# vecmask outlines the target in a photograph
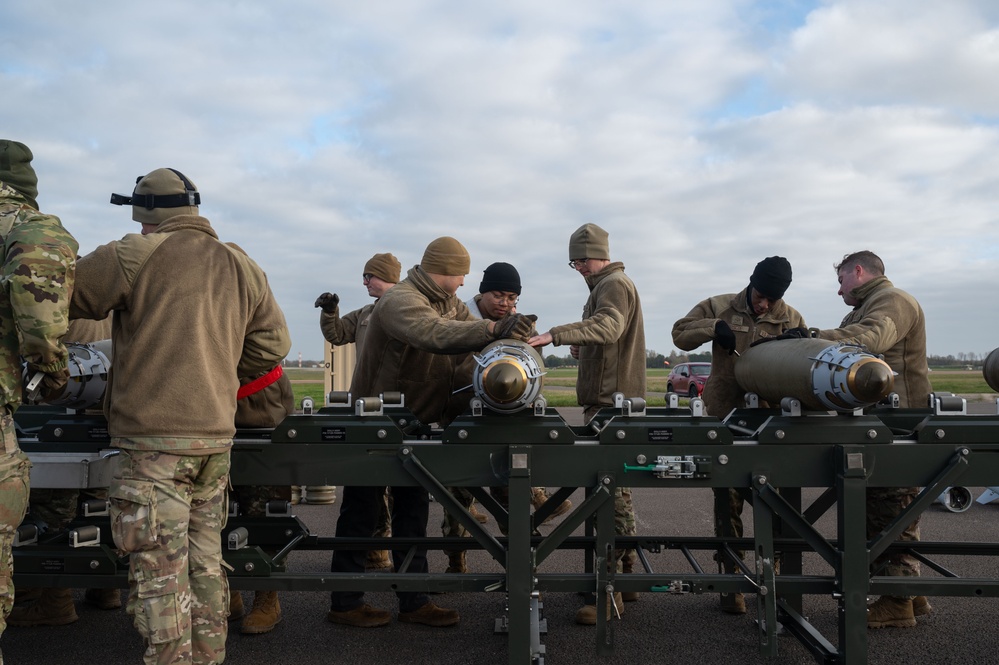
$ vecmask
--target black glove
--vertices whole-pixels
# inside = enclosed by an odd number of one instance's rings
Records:
[[[537,315],[509,314],[494,322],[493,334],[498,339],[511,338],[526,341],[530,338],[531,333],[537,320]]]
[[[335,314],[339,301],[338,295],[327,292],[320,295],[315,302],[315,308],[322,308],[323,312],[330,314]]]
[[[810,336],[808,329],[803,327],[798,327],[796,328],[788,329],[776,337],[776,340],[809,338]]]
[[[727,350],[730,356],[735,351],[736,345],[736,339],[734,333],[728,323],[723,320],[719,320],[715,325],[714,334],[714,339],[722,349]]]
[[[754,342],[749,346],[754,347],[760,344],[768,342],[789,339],[794,339],[809,338],[810,336],[808,329],[801,327],[790,329],[774,337],[765,337]]]

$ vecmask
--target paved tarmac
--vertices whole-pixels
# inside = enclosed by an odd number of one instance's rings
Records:
[[[271,633],[253,636],[240,635],[237,622],[231,625],[227,662],[249,665],[367,663],[394,665],[437,663],[482,665],[508,662],[507,638],[493,631],[495,619],[502,615],[504,597],[494,593],[452,593],[433,597],[436,603],[460,610],[462,622],[453,628],[431,628],[394,622],[382,628],[360,629],[330,624],[324,619],[330,603],[327,594],[316,592],[282,592],[283,622]],[[644,593],[638,602],[628,604],[622,620],[615,622],[615,652],[611,657],[597,657],[593,628],[575,625],[573,617],[581,602],[577,594],[549,593],[542,599],[549,632],[543,639],[546,665],[605,663],[814,663],[813,657],[791,636],[779,637],[778,656],[769,660],[758,655],[755,596],[747,596],[748,615],[732,616],[719,612],[717,595],[675,595]],[[910,629],[869,630],[868,663],[913,665],[934,663],[999,664],[999,598],[934,597],[932,614]],[[141,663],[143,645],[124,610],[104,611],[82,604],[82,590],[76,592],[79,621],[68,626],[33,628],[8,627],[0,642],[7,665]],[[639,533],[678,536],[711,535],[710,489],[635,489]],[[923,539],[999,543],[999,501],[985,505],[975,504],[965,513],[950,513],[938,504],[923,514]],[[836,644],[836,603],[831,597],[805,597],[805,613],[826,638]],[[942,562],[963,577],[999,577],[999,550],[996,555],[962,560],[942,556]],[[302,505],[295,511],[315,534],[333,535],[338,506]],[[291,555],[291,570],[328,571],[328,553],[302,552]],[[559,552],[545,563],[545,570],[583,570],[579,552]],[[690,570],[676,551],[648,555],[655,570]],[[496,571],[499,567],[482,551],[469,552],[469,566],[475,571]],[[366,597],[373,606],[397,610],[394,594],[374,593]],[[805,561],[806,573],[828,574],[828,567],[810,554]],[[441,516],[440,505],[431,504],[430,532],[437,535]],[[431,570],[444,570],[447,560],[441,552],[429,553]],[[835,531],[834,521],[827,514],[817,526],[828,535]],[[994,412],[994,402],[979,408],[988,413]],[[711,570],[710,554],[700,563]],[[252,602],[252,592],[244,591],[247,606]],[[805,489],[806,501],[818,491]],[[985,489],[972,487],[975,498]],[[494,520],[487,527],[496,532]]]

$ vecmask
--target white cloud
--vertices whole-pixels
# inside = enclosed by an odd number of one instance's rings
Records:
[[[516,264],[524,278],[523,310],[540,314],[543,328],[577,319],[587,293],[582,280],[565,266],[567,237],[582,222],[595,221],[610,230],[613,255],[623,261],[642,292],[649,348],[669,353],[671,324],[705,296],[742,289],[758,259],[783,254],[794,264],[795,281],[786,297],[813,325],[834,326],[844,314],[830,266],[845,253],[865,246],[884,255],[890,277],[921,299],[929,317],[930,352],[987,351],[995,346],[996,315],[985,308],[996,274],[997,147],[995,65],[999,52],[996,11],[989,2],[820,2],[810,12],[798,2],[692,1],[613,4],[586,1],[479,5],[463,3],[174,3],[156,6],[122,2],[19,5],[8,10],[9,53],[0,69],[6,100],[0,119],[6,135],[27,142],[35,152],[43,208],[61,216],[86,250],[136,229],[127,211],[107,204],[110,191],[128,192],[136,176],[161,166],[178,167],[200,186],[207,215],[224,239],[239,243],[265,268],[293,329],[294,354],[317,359],[322,354],[315,295],[333,289],[348,309],[367,303],[358,273],[371,253],[391,250],[410,268],[433,237],[451,234],[466,243],[474,263],[460,295],[472,295],[487,264],[501,260]]]

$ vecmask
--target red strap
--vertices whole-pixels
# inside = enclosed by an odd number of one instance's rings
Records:
[[[242,399],[258,392],[278,381],[283,374],[283,369],[280,364],[266,374],[240,387],[237,393],[237,399]]]

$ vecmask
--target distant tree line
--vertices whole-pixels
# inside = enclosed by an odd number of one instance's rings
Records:
[[[689,362],[711,362],[711,351],[689,354],[672,351],[668,357],[653,350],[646,350],[646,368],[651,369],[659,369],[672,367],[678,363]],[[563,357],[552,355],[544,356],[545,366],[549,368],[570,367],[575,367],[579,362],[570,356]]]

